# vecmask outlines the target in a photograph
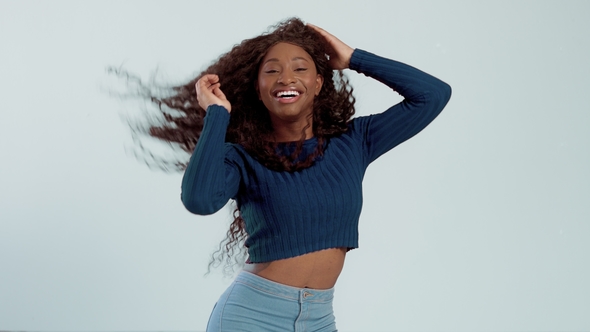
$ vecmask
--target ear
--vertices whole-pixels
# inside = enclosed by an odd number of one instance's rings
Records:
[[[315,97],[316,96],[318,96],[322,88],[324,80],[323,76],[319,74],[317,74],[316,81]]]

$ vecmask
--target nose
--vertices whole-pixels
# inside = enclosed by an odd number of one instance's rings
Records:
[[[278,79],[278,83],[280,83],[284,85],[288,85],[296,82],[295,74],[293,71],[289,70],[285,70],[281,72],[281,74]]]

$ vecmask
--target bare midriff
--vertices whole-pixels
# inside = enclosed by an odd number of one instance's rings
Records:
[[[260,263],[246,264],[244,270],[269,280],[294,287],[318,289],[328,289],[334,286],[343,268],[346,252],[346,248],[331,248],[294,257],[265,263]]]

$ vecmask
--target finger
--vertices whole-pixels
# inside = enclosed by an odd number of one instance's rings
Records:
[[[212,92],[218,98],[222,100],[226,100],[227,99],[225,95],[221,90],[218,85],[218,87],[214,88]]]
[[[197,95],[204,93],[207,91],[211,91],[215,86],[219,84],[218,76],[216,75],[205,75],[196,82],[195,87]]]
[[[206,80],[209,81],[217,81],[219,79],[218,75],[214,74],[206,74],[201,78]]]
[[[195,90],[198,98],[202,93],[201,84],[202,83],[201,80],[200,80],[195,83]]]
[[[328,32],[321,28],[317,26],[310,23],[305,24],[319,33],[323,36],[330,35]]]
[[[205,75],[199,79],[197,83],[202,87],[208,87],[217,82],[219,82],[219,78],[217,75],[213,74],[207,74]]]
[[[306,24],[313,29],[321,35],[326,41],[330,49],[330,53],[338,53],[337,49],[341,47],[341,45],[345,45],[343,42],[336,37],[325,30],[312,24]]]
[[[339,39],[330,33],[323,29],[317,26],[308,23],[308,26],[315,30],[318,33],[327,41],[330,46],[335,47],[333,46],[339,43],[342,43]]]

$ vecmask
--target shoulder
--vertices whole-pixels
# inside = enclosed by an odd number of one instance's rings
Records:
[[[362,138],[365,133],[366,133],[368,125],[370,122],[373,115],[368,115],[364,116],[358,116],[352,119],[348,123],[348,129],[346,133],[344,133],[352,137]]]
[[[226,161],[245,161],[249,155],[241,145],[236,143],[232,143],[226,142],[224,145],[224,152]]]
[[[352,119],[348,121],[347,126],[347,130],[337,136],[330,138],[329,144],[341,146],[343,147],[346,146],[346,149],[358,151],[364,150],[364,148],[368,133],[368,124],[370,120],[371,116],[360,116]]]

